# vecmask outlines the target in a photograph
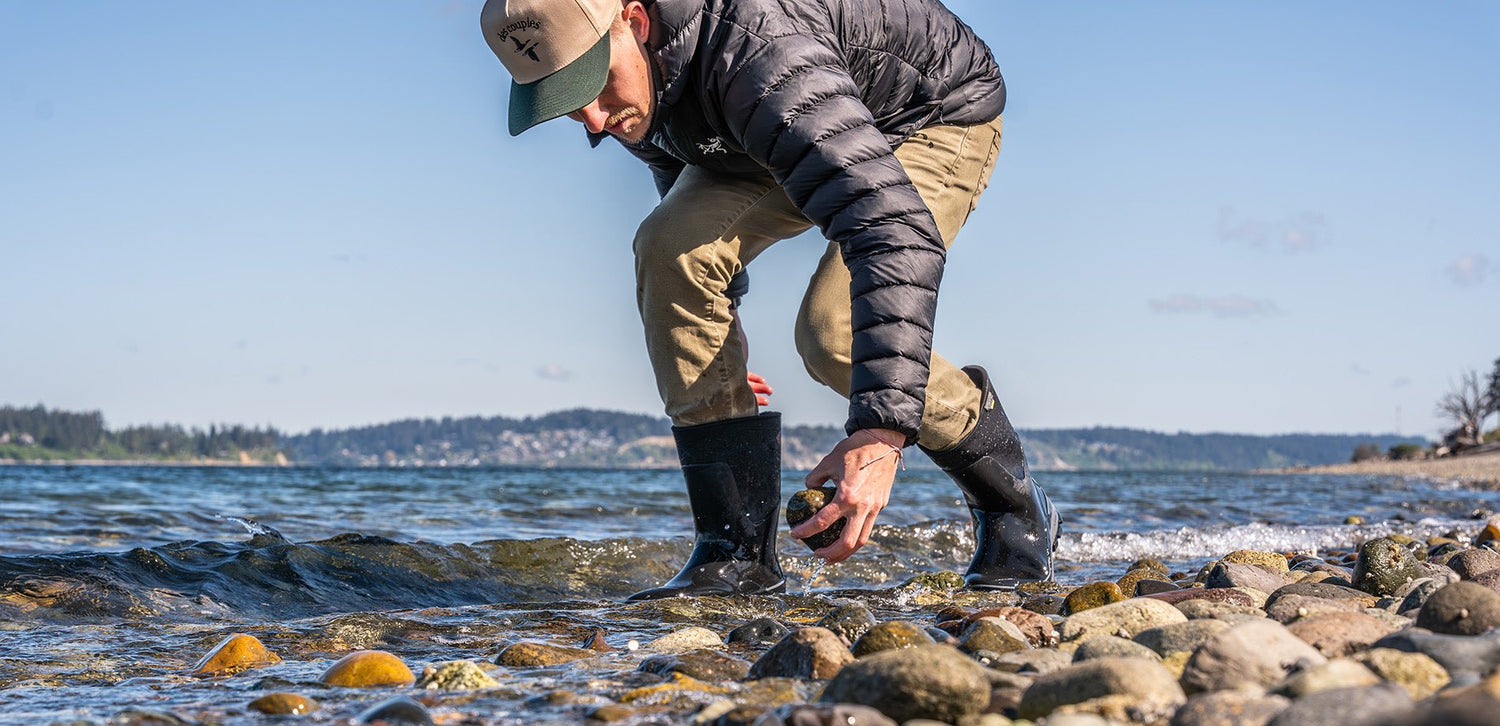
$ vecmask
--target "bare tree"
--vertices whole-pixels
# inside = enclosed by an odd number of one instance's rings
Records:
[[[1457,443],[1475,445],[1481,442],[1483,420],[1488,414],[1488,391],[1481,384],[1478,372],[1472,369],[1460,374],[1459,381],[1454,388],[1440,399],[1436,407],[1437,414],[1456,424],[1455,431]]]

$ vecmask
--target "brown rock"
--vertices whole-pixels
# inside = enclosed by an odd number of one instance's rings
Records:
[[[249,708],[260,713],[271,715],[305,715],[318,709],[318,703],[299,694],[284,692],[273,692],[255,699],[248,704]]]
[[[1130,638],[1140,631],[1163,625],[1186,621],[1186,617],[1176,608],[1162,601],[1150,598],[1135,598],[1098,607],[1070,616],[1063,621],[1059,630],[1060,637],[1063,642],[1080,641],[1096,635],[1113,635]]]
[[[1160,578],[1163,573],[1159,573],[1152,569],[1142,567],[1133,569],[1129,571],[1115,582],[1123,594],[1132,595],[1136,592],[1137,583],[1143,580]]]
[[[1267,616],[1284,624],[1288,624],[1302,618],[1342,612],[1360,612],[1363,608],[1359,603],[1351,600],[1335,600],[1324,598],[1299,595],[1284,595],[1268,605],[1266,610]]]
[[[1038,677],[1035,683],[1026,690],[1018,710],[1020,717],[1034,719],[1046,716],[1062,707],[1114,696],[1122,696],[1143,713],[1168,710],[1186,700],[1183,690],[1169,672],[1157,662],[1139,658],[1104,657],[1077,663],[1070,667]]]
[[[1203,600],[1247,607],[1255,607],[1254,599],[1244,592],[1232,589],[1210,589],[1194,587],[1172,591],[1152,594],[1142,596],[1171,604],[1176,604],[1193,600]]]
[[[858,639],[852,647],[853,656],[860,657],[887,650],[914,647],[920,645],[929,645],[935,642],[925,629],[909,621],[893,620],[877,624]]]
[[[605,630],[599,628],[595,628],[592,633],[585,638],[581,647],[585,649],[597,652],[610,652],[615,649],[607,643]]]
[[[250,669],[261,667],[281,662],[281,658],[267,649],[258,639],[248,634],[236,633],[225,638],[194,665],[190,672],[195,675],[214,676],[232,675]]]
[[[1224,563],[1238,563],[1256,565],[1276,574],[1283,574],[1289,571],[1288,559],[1279,553],[1249,550],[1238,550],[1223,557],[1218,561]]]
[[[1472,582],[1460,581],[1443,587],[1432,594],[1419,610],[1415,625],[1440,633],[1456,635],[1475,635],[1483,633],[1500,624],[1500,595],[1486,587]]]
[[[748,677],[752,679],[775,677],[814,679],[822,680],[831,678],[855,658],[839,635],[825,628],[809,627],[796,629],[763,654],[750,668]]]
[[[1488,572],[1500,569],[1500,554],[1487,548],[1472,548],[1460,551],[1449,557],[1445,564],[1457,573],[1463,580],[1472,580],[1475,576]]]
[[[1124,601],[1126,598],[1117,583],[1102,581],[1088,584],[1078,588],[1066,596],[1063,610],[1064,614],[1071,615],[1112,603]]]
[[[901,723],[914,719],[932,719],[954,724],[966,716],[977,715],[989,702],[991,689],[984,668],[952,647],[944,645],[927,645],[876,653],[848,664],[829,682],[822,697],[823,701],[861,704],[873,707]]]
[[[1185,691],[1194,692],[1249,687],[1268,688],[1280,682],[1292,671],[1305,663],[1320,664],[1327,660],[1323,655],[1278,623],[1267,619],[1259,619],[1238,624],[1210,638],[1193,653],[1184,670],[1181,681]]]
[[[1172,718],[1171,726],[1264,726],[1290,705],[1290,700],[1281,696],[1263,694],[1257,691],[1228,690],[1202,693],[1191,696]]]
[[[497,657],[495,662],[500,665],[522,668],[537,667],[556,665],[599,655],[598,651],[567,647],[535,642],[518,642],[507,647]]]
[[[410,686],[416,681],[415,676],[402,660],[390,653],[382,651],[364,650],[350,653],[331,665],[318,680],[326,685],[345,687]]]
[[[1347,613],[1332,613],[1303,618],[1287,626],[1289,631],[1318,650],[1325,657],[1332,658],[1343,656],[1362,650],[1382,637],[1398,629],[1392,624],[1363,613],[1351,612]]]
[[[966,622],[970,623],[982,617],[1000,617],[1016,625],[1025,636],[1028,643],[1033,647],[1039,648],[1055,646],[1058,641],[1058,634],[1050,619],[1044,615],[1020,607],[1009,606],[989,609],[973,613],[966,617]]]
[[[1471,582],[1487,588],[1495,592],[1500,593],[1500,570],[1492,570],[1492,571],[1480,574],[1474,577]]]
[[[1028,649],[1032,646],[1017,626],[1004,618],[996,617],[986,617],[976,620],[970,624],[963,636],[960,647],[967,652],[989,651],[996,654]]]

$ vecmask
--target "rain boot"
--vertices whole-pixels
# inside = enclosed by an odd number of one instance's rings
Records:
[[[997,400],[986,371],[977,365],[963,368],[981,392],[981,409],[973,430],[952,448],[942,451],[922,450],[957,483],[964,495],[973,519],[976,549],[964,579],[969,590],[1011,590],[1023,582],[1045,580],[1053,578],[1053,556],[1061,522],[1044,490],[1030,477],[1021,441]]]
[[[684,568],[666,584],[636,593],[627,599],[633,601],[679,596],[725,596],[776,593],[785,590],[785,582],[776,556],[776,525],[780,508],[780,413],[768,412],[754,416],[673,429],[693,516],[696,535],[694,547]]]

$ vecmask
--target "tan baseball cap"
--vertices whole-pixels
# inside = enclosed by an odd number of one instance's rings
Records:
[[[488,0],[481,11],[481,24],[487,43],[513,77],[509,105],[509,133],[514,136],[537,124],[578,110],[593,101],[603,89],[608,75],[610,57],[608,31],[622,7],[620,0]]]

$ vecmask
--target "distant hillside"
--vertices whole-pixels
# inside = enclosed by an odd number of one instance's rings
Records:
[[[454,466],[499,465],[590,467],[671,467],[676,461],[668,420],[639,414],[578,409],[529,418],[482,417],[409,420],[339,431],[317,431],[282,438],[281,444],[295,462],[371,466]],[[1298,434],[1267,436],[1224,434],[1160,433],[1140,430],[1096,427],[1088,429],[1022,430],[1033,465],[1040,470],[1094,469],[1237,470],[1346,462],[1357,445],[1372,442],[1384,450],[1399,442],[1426,443],[1420,439],[1393,436]],[[788,426],[783,433],[783,460],[788,468],[809,469],[843,437],[842,429],[834,426]],[[926,458],[913,450],[907,466],[931,467]]]

